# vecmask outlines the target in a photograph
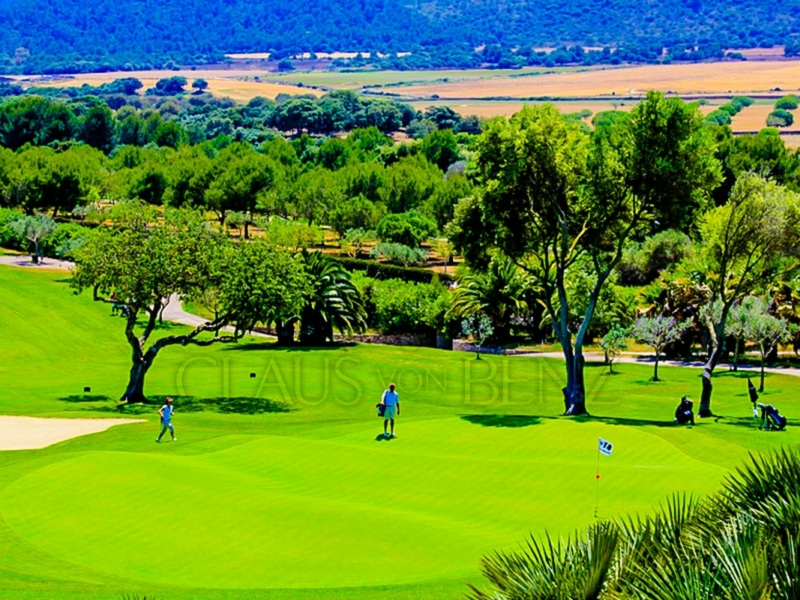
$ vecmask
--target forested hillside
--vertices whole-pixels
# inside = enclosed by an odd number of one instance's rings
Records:
[[[6,71],[71,70],[153,66],[161,69],[171,60],[178,64],[198,64],[219,59],[224,52],[276,51],[284,55],[302,51],[378,51],[384,53],[403,51],[432,55],[427,66],[467,66],[501,61],[514,48],[567,45],[622,47],[638,51],[642,60],[655,59],[666,46],[678,57],[695,44],[701,48],[699,59],[719,53],[721,49],[783,44],[794,45],[800,11],[800,0],[662,0],[509,0],[502,3],[486,0],[310,0],[299,2],[292,0],[132,0],[117,2],[109,0],[0,0],[0,63]],[[489,45],[489,56],[474,53],[475,46]],[[425,67],[413,58],[406,68]]]

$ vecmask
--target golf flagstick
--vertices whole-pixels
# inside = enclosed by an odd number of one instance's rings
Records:
[[[608,456],[610,456],[614,446],[609,442],[599,437],[597,455],[596,482],[596,497],[594,517],[598,519],[599,499],[600,464],[600,458],[601,454]]]

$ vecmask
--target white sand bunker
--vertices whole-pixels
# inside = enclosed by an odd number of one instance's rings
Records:
[[[40,418],[17,416],[0,416],[0,450],[22,450],[43,448],[72,438],[104,431],[116,425],[145,422],[141,419],[82,419]]]

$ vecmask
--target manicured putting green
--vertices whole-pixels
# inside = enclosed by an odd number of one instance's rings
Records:
[[[376,443],[368,430],[329,440],[302,440],[269,435],[216,453],[181,457],[166,447],[156,453],[94,452],[59,462],[25,476],[7,487],[0,498],[0,510],[9,526],[24,539],[53,555],[102,572],[153,583],[210,587],[297,587],[373,585],[385,582],[388,570],[395,585],[472,573],[478,556],[498,546],[514,545],[528,532],[562,528],[562,523],[591,523],[595,496],[594,447],[598,434],[613,438],[619,451],[602,464],[601,508],[606,514],[649,509],[683,481],[695,492],[709,492],[724,470],[692,459],[665,441],[642,431],[590,424],[552,423],[517,429],[479,428],[457,417],[414,422],[396,441]],[[153,548],[163,547],[172,558],[169,570],[153,558]]]
[[[110,317],[108,307],[71,293],[65,275],[0,267],[0,414],[71,417],[139,416],[149,422],[118,427],[35,451],[0,453],[0,598],[101,600],[134,593],[164,600],[352,600],[444,600],[462,595],[468,582],[480,583],[479,558],[491,550],[517,547],[529,533],[562,535],[594,522],[598,437],[614,442],[614,455],[601,458],[599,513],[602,518],[649,511],[673,492],[708,493],[750,452],[800,442],[800,429],[791,424],[800,411],[797,378],[768,375],[766,399],[790,417],[790,429],[781,435],[758,432],[750,416],[745,376],[722,372],[715,379],[714,409],[723,416],[688,429],[669,425],[678,397],[699,392],[698,370],[662,368],[663,383],[650,383],[651,366],[619,365],[611,376],[603,366],[587,368],[591,419],[560,419],[563,364],[554,360],[488,356],[478,363],[472,355],[427,349],[366,346],[332,349],[278,350],[258,339],[234,346],[170,348],[158,357],[145,388],[153,396],[176,394],[178,443],[153,443],[158,429],[154,406],[115,410],[130,365],[120,319]],[[388,380],[397,381],[403,404],[396,440],[382,442],[374,405]]]

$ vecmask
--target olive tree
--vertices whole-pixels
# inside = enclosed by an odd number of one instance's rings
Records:
[[[130,403],[145,402],[144,384],[146,375],[160,351],[169,346],[206,345],[236,341],[260,322],[269,322],[279,316],[284,317],[302,309],[307,283],[302,267],[291,255],[260,242],[233,244],[208,227],[203,218],[195,213],[168,211],[162,220],[144,206],[127,207],[114,226],[100,231],[76,252],[76,267],[72,284],[78,293],[90,288],[96,301],[115,302],[125,306],[125,336],[131,350],[131,366],[129,379],[121,400]],[[175,297],[196,297],[214,287],[222,297],[216,318],[196,327],[191,332],[154,337],[158,318],[164,306]],[[224,335],[212,335],[227,327],[230,331]]]
[[[565,120],[552,105],[526,107],[508,121],[500,118],[490,123],[477,141],[476,173],[481,193],[459,202],[449,236],[468,261],[485,263],[487,250],[498,249],[535,277],[539,293],[565,358],[566,384],[563,389],[566,415],[586,414],[583,347],[601,292],[621,258],[624,246],[634,233],[647,231],[657,218],[664,228],[690,224],[693,211],[706,205],[711,191],[720,181],[720,167],[714,156],[714,145],[696,108],[653,92],[627,116],[623,116],[589,134],[576,123]],[[571,328],[567,275],[584,258],[591,266],[593,280],[583,316],[576,331]]]
[[[784,259],[793,251],[797,239],[800,196],[755,174],[746,174],[739,178],[733,188],[727,203],[710,211],[703,216],[699,226],[700,238],[695,256],[690,263],[694,279],[707,289],[708,303],[716,309],[703,311],[703,320],[711,340],[711,350],[702,372],[702,388],[699,417],[711,417],[712,375],[725,349],[725,333],[730,312],[737,303],[767,282],[774,280],[778,271],[795,263]]]
[[[659,382],[658,369],[660,357],[665,347],[679,339],[686,328],[691,323],[678,323],[675,317],[659,315],[653,318],[645,317],[637,319],[632,330],[632,334],[636,341],[652,347],[655,353],[655,363],[652,381]]]

